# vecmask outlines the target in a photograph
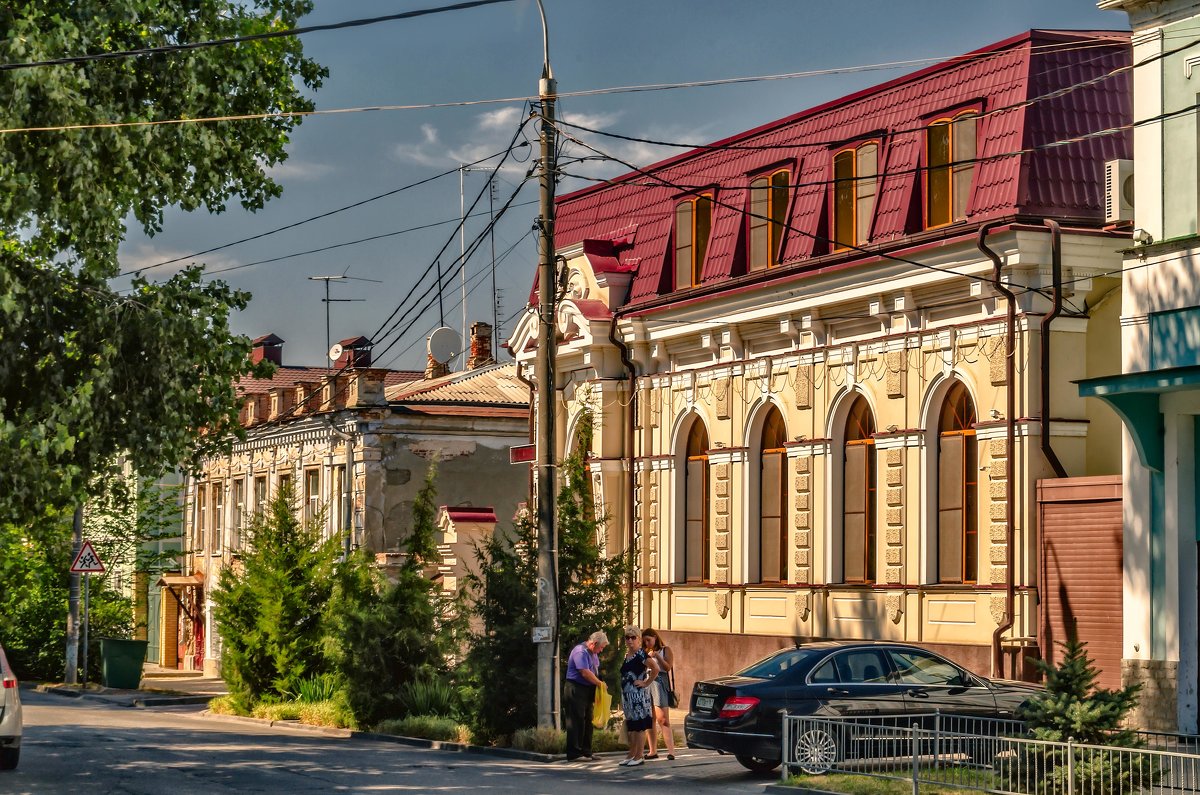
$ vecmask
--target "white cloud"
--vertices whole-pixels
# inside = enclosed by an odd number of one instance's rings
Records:
[[[517,120],[521,112],[519,108],[514,106],[509,106],[485,112],[479,116],[477,122],[479,129],[484,130],[510,130]]]
[[[204,263],[206,274],[241,264],[239,260],[217,253],[208,254],[193,258],[188,256],[192,252],[182,250],[162,248],[149,244],[141,243],[130,246],[122,246],[119,256],[121,271],[129,271],[154,266],[161,262],[183,258],[182,260],[147,271],[143,276],[152,281],[168,277],[183,270],[190,265]]]
[[[392,150],[392,155],[399,160],[411,162],[426,166],[435,166],[447,162],[444,153],[438,152],[439,134],[437,128],[429,124],[423,124],[421,127],[422,139],[419,143],[406,143],[396,144]]]
[[[319,180],[332,172],[332,167],[328,164],[295,160],[290,159],[268,168],[268,175],[277,180],[304,181]]]

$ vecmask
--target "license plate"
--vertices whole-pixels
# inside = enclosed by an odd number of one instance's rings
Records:
[[[707,710],[711,710],[715,702],[715,697],[699,696],[696,700],[696,705],[697,709]]]

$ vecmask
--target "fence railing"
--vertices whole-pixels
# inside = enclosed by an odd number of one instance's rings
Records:
[[[1195,737],[1157,734],[1155,747],[1130,747],[1039,740],[1030,736],[1021,722],[934,712],[883,718],[843,718],[788,716],[783,717],[783,768],[785,777],[793,773],[841,773],[911,782],[914,794],[924,785],[1008,795],[1099,795],[1200,793],[1200,758]]]

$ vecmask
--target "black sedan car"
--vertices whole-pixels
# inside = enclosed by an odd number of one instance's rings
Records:
[[[902,718],[908,714],[940,712],[973,717],[1010,719],[1039,689],[1027,683],[987,680],[923,648],[897,643],[863,641],[859,642],[817,642],[781,650],[732,675],[695,683],[684,727],[688,746],[733,754],[744,767],[756,771],[774,770],[782,761],[782,714],[819,717]],[[802,749],[805,753],[816,750],[828,756],[846,752],[830,743],[829,749]]]

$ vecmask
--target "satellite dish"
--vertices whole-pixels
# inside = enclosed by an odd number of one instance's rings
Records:
[[[334,343],[328,351],[328,356],[331,361],[337,361],[341,356],[344,350],[342,345],[339,343]]]
[[[428,353],[436,361],[441,364],[445,364],[456,355],[461,352],[461,340],[459,335],[453,328],[443,326],[434,330],[428,339]]]

